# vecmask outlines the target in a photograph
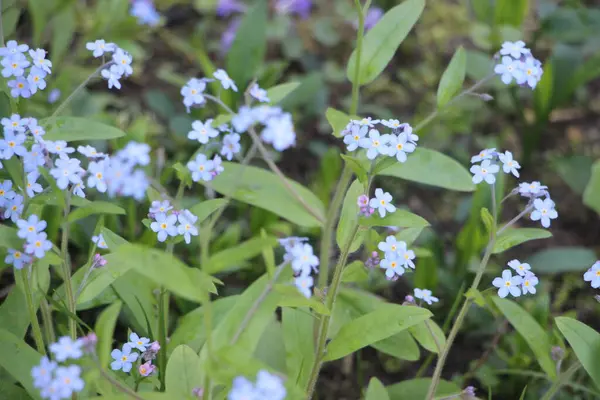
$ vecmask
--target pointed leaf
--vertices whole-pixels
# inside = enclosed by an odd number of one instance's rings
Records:
[[[285,83],[272,87],[267,90],[267,96],[270,100],[269,104],[274,105],[280,102],[289,95],[296,89],[300,86],[300,82],[289,82]]]
[[[354,157],[341,154],[342,160],[343,158],[346,164],[352,171],[357,177],[360,182],[365,185],[367,184],[368,176],[368,171],[364,169],[362,164]]]
[[[199,382],[202,382],[201,377],[201,366],[200,358],[193,349],[185,345],[180,345],[174,349],[169,358],[166,370],[166,392],[172,396],[178,398],[188,398],[195,387],[199,387]]]
[[[101,201],[94,201],[87,205],[82,207],[77,208],[71,211],[67,219],[68,222],[71,223],[91,215],[100,214],[125,215],[125,210],[114,203]]]
[[[325,305],[314,297],[306,298],[295,286],[283,284],[276,284],[274,290],[281,295],[277,306],[284,307],[291,307],[295,308],[304,307],[309,307],[319,314],[324,315],[329,315],[330,312]]]
[[[381,218],[376,212],[370,217],[366,218],[364,217],[360,219],[360,224],[364,226],[374,227],[375,226],[392,226],[400,228],[422,228],[430,225],[424,218],[403,209],[398,209],[392,213],[387,213],[385,217]]]
[[[552,237],[552,234],[548,230],[535,228],[509,228],[498,236],[493,250],[493,254],[498,254],[518,245],[532,240],[543,239]]]
[[[425,399],[427,395],[428,389],[431,383],[431,378],[415,378],[417,379],[406,380],[399,383],[388,386],[386,388],[391,399],[396,400],[406,400]],[[462,390],[459,386],[452,382],[440,380],[434,397],[437,399],[454,395],[458,395]]]
[[[365,397],[365,400],[390,400],[388,393],[383,384],[376,378],[374,377],[370,380]]]
[[[466,53],[463,47],[461,45],[453,56],[447,68],[444,72],[440,81],[437,92],[437,104],[438,108],[442,108],[458,93],[462,86],[465,78],[466,68]]]
[[[282,311],[282,320],[283,336],[285,348],[287,373],[290,380],[297,383],[301,387],[306,387],[310,378],[311,368],[314,362],[314,341],[313,337],[314,321],[313,317],[307,309],[302,309],[284,308]]]
[[[190,208],[191,213],[198,217],[198,223],[200,224],[202,223],[215,212],[219,209],[225,206],[229,202],[225,199],[220,198],[216,199],[213,199],[201,202]]]
[[[86,118],[61,116],[62,117],[49,117],[39,121],[40,126],[44,127],[46,131],[44,139],[53,141],[60,140],[64,140],[68,142],[72,141],[93,140],[105,140],[117,138],[125,136],[124,132],[112,126]]]
[[[552,347],[550,338],[547,333],[528,312],[516,303],[510,300],[494,297],[493,301],[515,329],[520,333],[534,353],[540,365],[547,375],[553,380],[556,378],[556,373],[555,364],[551,357],[551,349]]]
[[[538,252],[526,259],[526,262],[537,268],[536,273],[542,274],[546,274],[577,271],[584,271],[590,268],[597,259],[595,252],[587,248],[581,247],[554,247],[554,248],[543,250]]]
[[[565,337],[583,366],[598,387],[600,384],[600,359],[598,356],[600,353],[600,334],[592,328],[581,322],[571,318],[565,317],[556,317],[555,320],[558,328]]]
[[[33,387],[33,382],[31,376],[31,369],[40,362],[42,355],[36,351],[20,339],[4,329],[0,329],[0,361],[0,366],[15,380],[20,382],[32,398],[36,399],[40,399],[40,391]]]
[[[325,116],[331,127],[333,131],[333,135],[336,137],[342,137],[341,133],[351,121],[352,117],[339,110],[330,107],[326,111]]]
[[[107,367],[110,359],[110,353],[112,350],[112,346],[117,319],[121,310],[122,304],[119,300],[102,311],[99,316],[96,322],[94,331],[98,338],[97,347],[97,351],[100,363],[103,367]]]
[[[378,309],[360,317],[344,325],[337,334],[331,341],[327,347],[325,358],[326,361],[336,360],[355,351],[391,336],[431,317],[431,312],[423,308],[407,306],[402,306],[394,304],[382,304]]]
[[[344,199],[336,234],[336,241],[339,248],[343,248],[350,239],[350,236],[354,227],[358,223],[359,217],[359,207],[357,203],[357,200],[360,195],[364,194],[364,187],[357,179],[351,185],[346,194]],[[350,248],[350,252],[356,251],[360,246],[364,237],[364,233],[358,232],[355,236]]]
[[[207,273],[212,274],[218,273],[237,266],[243,262],[259,255],[266,249],[271,249],[279,244],[275,237],[269,236],[265,238],[257,237],[249,240],[236,246],[234,246],[215,254],[211,257],[204,269]]]
[[[594,210],[600,215],[600,161],[596,161],[592,167],[592,171],[590,179],[585,189],[583,196],[583,203]]]

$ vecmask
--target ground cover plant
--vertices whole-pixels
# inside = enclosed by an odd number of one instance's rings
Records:
[[[240,1],[5,0],[0,3],[0,120],[3,132],[0,142],[0,249],[4,262],[0,277],[0,398],[15,399],[383,399],[591,399],[600,397],[600,336],[597,318],[600,265],[597,254],[600,235],[600,136],[597,129],[600,10],[582,2],[567,4],[503,0],[437,4],[416,0],[398,2],[274,0]],[[445,52],[428,52],[446,39]]]

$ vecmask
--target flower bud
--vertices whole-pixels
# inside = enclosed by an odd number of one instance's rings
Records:
[[[554,346],[551,350],[551,356],[553,360],[557,362],[562,360],[563,359],[565,355],[565,350],[558,346]]]
[[[200,387],[197,387],[192,390],[192,395],[200,399],[202,398],[204,393],[204,389]]]
[[[156,366],[152,365],[150,361],[145,362],[147,363],[141,364],[138,368],[138,370],[141,376],[146,377],[154,373],[156,369]]]

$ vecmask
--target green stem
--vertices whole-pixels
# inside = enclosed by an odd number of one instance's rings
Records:
[[[323,315],[321,319],[317,330],[318,334],[315,357],[309,381],[307,387],[307,398],[310,399],[313,397],[324,356],[327,339],[329,333],[330,325],[331,315]],[[333,310],[341,282],[342,273],[347,261],[351,246],[358,231],[359,225],[355,224],[349,237],[341,253],[335,268],[332,283],[329,289],[326,303],[328,310]]]
[[[2,11],[2,0],[0,0],[0,45],[1,47],[5,47],[4,34],[3,28]]]
[[[124,385],[116,379],[115,379],[108,373],[104,369],[99,362],[97,358],[95,358],[96,365],[101,375],[118,390],[132,398],[138,400],[145,400],[139,396],[133,391],[128,387]]]
[[[41,330],[37,316],[37,312],[33,303],[33,298],[30,284],[29,275],[29,266],[20,270],[24,288],[26,301],[31,323],[32,329],[32,334],[33,334],[37,349],[40,353],[45,355],[45,347]]]
[[[355,7],[358,13],[358,28],[357,35],[356,56],[355,60],[354,77],[352,84],[352,95],[350,111],[350,115],[355,115],[357,111],[358,107],[360,84],[360,67],[364,34],[365,14],[368,10],[371,0],[368,0],[365,5],[364,10],[362,7],[359,0],[355,0]]]
[[[568,369],[555,380],[552,385],[540,400],[552,400],[555,394],[560,390],[561,386],[567,384],[573,375],[582,365],[578,362],[573,363]]]
[[[50,307],[46,299],[42,298],[40,304],[40,308],[44,330],[46,336],[46,340],[48,343],[52,343],[56,342],[56,338],[52,321],[52,315]]]
[[[71,201],[71,192],[66,190],[64,213],[64,220],[62,228],[61,247],[62,269],[68,308],[72,314],[76,314],[76,307],[71,278],[71,267],[68,250],[69,230],[71,225],[66,221],[70,211]],[[68,322],[71,339],[76,340],[76,322],[73,318],[69,317],[69,322]]]
[[[446,360],[453,343],[462,325],[470,307],[473,301],[473,297],[467,297],[462,306],[449,334],[443,350],[439,355],[426,398],[426,400],[433,400],[440,380],[442,371]],[[493,225],[490,234],[490,240],[487,246],[483,257],[481,261],[475,277],[470,287],[470,290],[477,290],[479,284],[482,278],[493,250],[496,241],[497,219],[497,209],[495,199],[495,185],[491,185],[492,198],[494,199],[492,208],[493,216]]]
[[[510,369],[501,369],[499,370],[495,370],[494,372],[499,375],[511,375],[527,377],[536,378],[551,381],[548,375],[544,373],[533,371],[528,370]],[[600,392],[590,389],[582,385],[576,383],[572,383],[567,381],[568,382],[564,382],[564,386],[566,386],[578,391],[584,392],[592,395],[596,398],[600,398]]]

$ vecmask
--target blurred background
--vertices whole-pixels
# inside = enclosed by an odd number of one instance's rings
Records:
[[[595,293],[581,276],[600,256],[600,17],[599,2],[576,0],[429,0],[422,16],[382,75],[361,91],[359,115],[395,119],[417,125],[435,110],[437,85],[444,70],[459,45],[467,50],[467,76],[465,88],[491,74],[494,55],[504,40],[524,40],[543,64],[544,76],[535,91],[505,86],[496,77],[478,92],[490,96],[464,96],[420,131],[419,145],[441,151],[468,167],[471,155],[483,148],[496,147],[512,151],[521,164],[523,181],[537,180],[548,186],[560,216],[552,225],[552,238],[519,246],[494,259],[483,282],[487,286],[509,260],[516,258],[530,263],[542,282],[536,296],[518,300],[544,326],[551,326],[551,316],[568,314],[600,330]],[[211,118],[219,112],[212,105],[188,115],[181,101],[180,88],[189,78],[210,76],[215,68],[229,68],[228,52],[239,31],[265,49],[264,60],[247,64],[264,89],[287,81],[298,85],[280,104],[293,114],[297,136],[296,148],[272,155],[285,174],[311,188],[327,204],[341,170],[342,141],[333,136],[325,115],[328,106],[348,112],[351,87],[344,70],[355,41],[356,17],[352,0],[270,0],[267,15],[253,15],[255,1],[217,0],[178,1],[174,0],[5,0],[1,2],[4,37],[47,49],[54,71],[46,91],[28,101],[22,114],[40,117],[50,114],[99,64],[84,47],[86,42],[101,38],[118,44],[134,56],[134,73],[119,91],[108,91],[105,81],[94,80],[64,114],[89,116],[115,124],[128,133],[127,139],[110,144],[119,147],[131,139],[151,143],[157,163],[155,174],[169,189],[177,184],[170,165],[187,162],[195,150],[186,137],[193,120]],[[464,292],[464,284],[488,240],[478,210],[490,202],[488,189],[465,194],[381,177],[378,183],[392,193],[395,202],[426,218],[432,225],[417,238],[418,272],[391,284],[374,270],[352,283],[398,303],[415,287],[430,288],[441,301],[432,308],[441,327],[450,324],[444,318]],[[548,385],[526,343],[500,315],[474,306],[449,358],[443,377],[463,387],[469,383],[498,399],[516,399],[528,383],[527,400]],[[386,385],[432,373],[432,356],[425,351],[418,360],[407,360],[365,348],[354,358],[326,365],[319,389],[323,399],[356,399],[370,376],[378,376]],[[318,239],[318,231],[300,229],[266,211],[237,203],[224,214],[212,252],[231,247],[265,230],[278,236],[295,235]],[[223,276],[225,294],[238,292],[263,272],[249,261],[230,267]],[[556,398],[567,399],[600,398],[581,387],[587,377],[582,371]],[[74,252],[86,258],[90,228],[79,224],[74,233]],[[398,1],[374,1],[366,20],[367,30]],[[502,220],[510,220],[524,206],[517,199],[503,203]],[[353,259],[365,259],[380,239],[373,236]],[[189,203],[212,195],[197,185],[186,196]],[[149,230],[141,230],[137,240],[148,243],[155,239]],[[508,177],[501,184],[506,194],[517,184]],[[193,259],[194,247],[183,249],[180,257]],[[231,106],[241,105],[239,97],[223,99]],[[48,230],[56,234],[60,220],[55,220]],[[184,303],[177,305],[182,314],[191,309]],[[91,143],[101,150],[106,149],[107,143]]]

